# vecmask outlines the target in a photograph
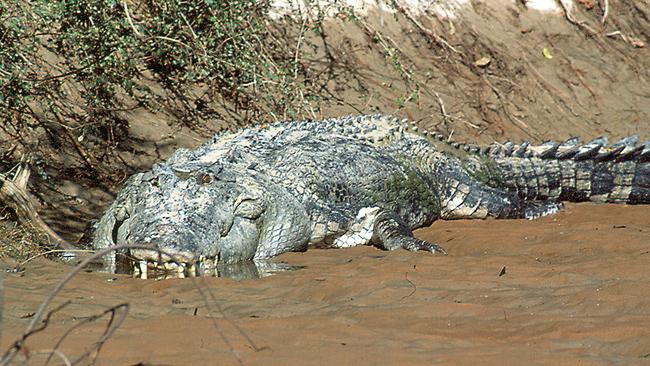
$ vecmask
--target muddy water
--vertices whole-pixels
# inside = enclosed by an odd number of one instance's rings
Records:
[[[157,281],[94,273],[80,273],[55,300],[53,306],[69,300],[71,304],[53,316],[48,327],[25,343],[33,364],[42,364],[41,350],[51,349],[66,329],[119,303],[129,303],[129,316],[102,348],[97,364],[106,365],[145,363],[173,365],[194,362],[225,365],[420,364],[539,364],[572,365],[650,364],[650,207],[582,204],[570,206],[560,214],[535,221],[464,221],[438,222],[416,235],[442,244],[451,254],[447,257],[401,251],[387,253],[368,247],[339,250],[314,250],[284,255],[277,260],[307,268],[260,279],[238,281],[220,278],[180,279]],[[1,345],[3,350],[26,328],[32,312],[69,268],[45,261],[32,261],[24,275],[5,274],[5,303]],[[105,321],[78,328],[67,337],[60,350],[71,359],[88,349],[104,330]]]

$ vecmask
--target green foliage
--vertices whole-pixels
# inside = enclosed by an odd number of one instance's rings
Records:
[[[402,81],[406,84],[405,93],[396,99],[395,102],[400,108],[404,108],[408,102],[417,102],[420,90],[420,83],[414,78],[410,67],[406,65],[403,59],[403,55],[396,43],[390,39],[386,39],[380,31],[372,29],[369,26],[368,29],[371,33],[370,41],[375,45],[377,45],[386,62],[392,66],[394,70],[400,77]],[[394,87],[390,83],[389,88]]]
[[[193,128],[200,128],[207,120],[232,116],[231,111],[242,119],[283,119],[317,115],[322,94],[335,74],[302,54],[301,48],[319,47],[321,41],[327,51],[324,21],[326,12],[315,9],[315,18],[273,21],[268,18],[269,2],[249,0],[218,1],[214,0],[5,0],[0,3],[0,135],[9,139],[0,142],[0,151],[19,143],[23,151],[35,149],[45,137],[50,148],[69,147],[86,168],[96,169],[127,135],[129,110],[145,107],[154,112],[160,111]],[[369,34],[376,47],[409,89],[395,101],[400,107],[418,101],[420,86],[413,76],[398,45],[388,37],[370,27],[365,19],[356,15],[351,7],[337,5],[338,18],[362,28]]]
[[[89,133],[109,142],[115,135],[115,130],[126,124],[119,112],[128,106],[135,107],[142,105],[152,109],[159,108],[171,95],[182,102],[184,118],[199,122],[196,111],[205,101],[191,100],[184,91],[198,85],[224,97],[238,108],[257,110],[273,110],[282,116],[293,106],[287,91],[296,75],[292,55],[277,42],[266,42],[272,35],[266,17],[268,3],[249,0],[223,1],[142,0],[138,2],[107,0],[7,0],[0,3],[0,117],[8,123],[0,127],[6,134],[19,138],[26,126],[39,127],[51,131],[50,136],[57,136],[57,125],[76,136]],[[164,92],[151,90],[152,83],[163,86]]]

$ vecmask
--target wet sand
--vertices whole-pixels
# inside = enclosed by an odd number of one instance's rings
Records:
[[[80,273],[53,302],[53,306],[68,300],[73,303],[52,317],[50,326],[26,342],[30,354],[52,348],[63,332],[87,317],[123,302],[131,305],[128,317],[102,348],[97,365],[161,364],[172,365],[195,363],[228,365],[419,364],[480,364],[489,365],[528,364],[577,365],[650,364],[650,208],[639,206],[580,204],[570,205],[560,214],[535,221],[441,221],[416,233],[419,237],[440,243],[451,253],[446,257],[404,251],[384,252],[368,247],[339,250],[313,250],[283,255],[277,260],[307,268],[260,279],[238,281],[220,278],[177,279],[164,281],[142,280],[99,273]],[[24,275],[5,274],[5,304],[1,345],[3,350],[26,328],[31,314],[70,267],[42,260],[30,263]],[[74,331],[59,349],[71,359],[93,344],[103,331],[105,323],[95,322]],[[45,358],[34,356],[30,364],[42,364]]]

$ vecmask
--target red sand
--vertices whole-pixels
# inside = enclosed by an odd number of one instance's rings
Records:
[[[339,250],[318,250],[282,255],[278,260],[308,268],[256,280],[237,281],[219,278],[178,279],[161,281],[141,280],[98,273],[80,273],[54,301],[54,305],[70,300],[72,304],[53,317],[51,326],[26,343],[31,353],[51,348],[64,331],[84,318],[122,302],[131,304],[128,317],[99,353],[98,365],[207,363],[225,365],[244,365],[403,364],[481,364],[485,365],[532,364],[574,365],[650,364],[650,208],[642,206],[574,204],[558,215],[535,221],[441,221],[416,233],[420,237],[440,243],[451,253],[446,257],[404,251],[384,252],[368,247]],[[31,319],[23,318],[34,310],[70,267],[45,261],[32,262],[23,275],[5,274],[5,312],[1,345],[3,350],[23,331]],[[60,348],[70,359],[92,345],[104,329],[101,322],[76,330]],[[37,365],[45,361],[42,355],[31,360]],[[205,300],[197,286],[214,299]],[[507,273],[498,276],[504,266]]]

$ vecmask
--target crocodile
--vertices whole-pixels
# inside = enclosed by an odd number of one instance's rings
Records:
[[[154,245],[163,252],[147,249],[132,249],[122,252],[138,273],[145,276],[148,269],[166,269],[189,275],[212,273],[219,264],[258,263],[285,252],[304,251],[309,247],[342,248],[370,244],[386,250],[405,249],[447,254],[441,246],[415,238],[412,229],[432,224],[437,219],[474,218],[535,218],[557,212],[565,201],[587,201],[638,204],[650,203],[650,142],[639,144],[638,136],[630,136],[608,146],[607,138],[600,137],[583,144],[575,137],[562,142],[547,141],[539,145],[506,143],[481,146],[451,140],[450,136],[438,132],[418,131],[414,123],[385,115],[363,115],[312,121],[264,123],[234,132],[219,133],[195,150],[179,149],[167,160],[129,178],[113,203],[94,225],[90,239],[93,247],[99,249],[126,243]],[[116,254],[105,257],[109,270],[116,270]]]

